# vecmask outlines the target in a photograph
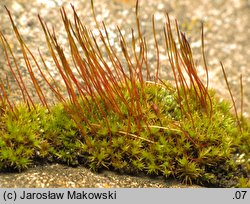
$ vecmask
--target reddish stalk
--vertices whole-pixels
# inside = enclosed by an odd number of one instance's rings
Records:
[[[235,101],[230,87],[228,81],[226,73],[223,65],[221,61],[220,63],[221,67],[223,72],[223,74],[227,87],[227,88],[229,92],[230,96],[233,106],[235,114],[236,119],[238,126],[239,129],[242,133],[242,129],[241,124],[239,119],[237,110]]]
[[[203,110],[211,120],[212,116],[212,111],[213,113],[212,102],[210,96],[208,92],[208,87],[206,88],[198,75],[194,62],[191,49],[189,44],[184,34],[180,32],[178,23],[175,20],[175,24],[178,40],[180,47],[181,48],[177,49],[177,45],[173,37],[171,25],[170,20],[167,13],[167,22],[164,31],[165,38],[168,56],[173,73],[177,91],[178,97],[179,102],[182,113],[189,117],[193,123],[193,119],[188,97],[190,95],[191,97],[194,90],[196,101],[197,107],[200,107],[202,112]],[[206,72],[208,78],[208,72],[205,57],[203,56],[203,58],[205,65]],[[202,43],[203,55],[204,55],[204,49],[203,30],[202,32]],[[181,101],[185,102],[186,111]],[[187,73],[188,78],[185,78],[184,73]],[[187,84],[187,80],[189,81],[190,85]],[[208,79],[207,81],[207,86],[208,86]]]
[[[0,32],[0,36],[4,50],[4,51],[8,66],[10,69],[11,73],[16,81],[18,86],[21,91],[24,104],[25,103],[30,109],[30,104],[29,104],[30,102],[32,106],[35,110],[35,106],[33,101],[28,91],[24,82],[18,65],[11,48],[5,37],[3,36],[2,32]],[[15,67],[17,71],[17,75],[15,72],[11,64],[10,58],[8,52],[9,51],[13,60]],[[28,99],[26,99],[25,94],[27,95]],[[20,78],[20,82],[19,80]]]
[[[182,72],[181,68],[179,64],[179,57],[178,53],[177,46],[173,38],[171,25],[170,24],[170,20],[168,15],[167,14],[168,23],[167,21],[166,26],[164,30],[165,39],[167,50],[168,56],[173,73],[177,91],[179,104],[182,114],[184,114],[191,119],[193,125],[194,123],[193,119],[188,100],[187,95],[187,89],[188,87],[185,79]],[[184,103],[185,103],[188,110],[188,111],[185,110],[183,105],[182,104],[182,96],[181,91],[185,92],[184,93]]]
[[[206,83],[206,88],[208,91],[209,81],[209,77],[207,64],[206,59],[205,50],[204,35],[204,24],[202,21],[202,32],[201,37],[202,47],[201,51],[202,49],[202,56],[205,69],[206,73],[206,79],[207,85]]]
[[[156,51],[156,58],[157,56],[156,66],[155,81],[158,82],[159,74],[160,61],[159,54],[159,50],[158,43],[156,37],[155,21],[154,15],[153,14],[152,18],[153,32],[155,45]]]
[[[13,115],[17,118],[15,111],[15,106],[16,108],[15,104],[12,105],[10,100],[9,99],[8,95],[5,90],[4,85],[2,80],[0,78],[0,92],[2,93],[2,97],[0,93],[1,98],[0,96],[1,103],[0,105],[1,109],[3,104],[4,107],[7,101],[8,106],[13,114],[15,114]]]
[[[241,103],[241,115],[240,113],[241,121],[243,119],[243,115],[244,109],[243,111],[244,101],[244,93],[243,86],[242,73],[240,76],[240,89],[241,101],[240,99]]]
[[[48,105],[46,101],[46,99],[39,84],[31,67],[31,64],[26,51],[26,49],[31,56],[35,63],[37,67],[39,66],[33,55],[27,47],[22,38],[20,34],[19,33],[18,29],[16,27],[9,10],[5,7],[8,13],[9,17],[11,21],[12,26],[18,40],[21,48],[24,60],[31,79],[37,94],[42,104],[43,105],[47,108],[49,109]]]

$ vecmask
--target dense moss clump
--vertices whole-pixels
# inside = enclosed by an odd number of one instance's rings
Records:
[[[148,123],[141,123],[139,128],[135,120],[130,122],[130,126],[128,129],[128,111],[124,108],[122,120],[119,115],[106,108],[106,119],[99,113],[97,107],[93,106],[93,114],[89,118],[89,124],[82,123],[91,145],[90,147],[86,144],[74,122],[60,103],[51,107],[50,112],[44,107],[36,105],[35,109],[29,109],[23,104],[18,105],[14,115],[9,109],[3,109],[0,119],[1,123],[0,152],[1,170],[22,170],[39,161],[60,162],[70,165],[84,164],[94,170],[106,168],[133,174],[144,172],[151,175],[163,175],[167,177],[175,177],[185,182],[202,182],[206,184],[221,185],[221,179],[228,180],[224,185],[237,185],[238,179],[247,172],[247,162],[241,162],[237,162],[236,153],[245,154],[246,161],[249,150],[249,127],[244,128],[242,135],[235,124],[235,118],[230,112],[230,105],[224,101],[220,101],[211,93],[214,110],[214,115],[212,121],[196,107],[192,107],[193,123],[190,119],[181,117],[181,110],[178,104],[176,91],[173,87],[156,84],[145,84],[145,99],[142,103],[142,112]],[[109,130],[106,124],[105,119],[109,121]],[[98,101],[98,105],[102,105],[102,101]],[[155,110],[156,103],[159,111]],[[127,91],[123,90],[125,96]],[[121,107],[122,103],[117,105]]]
[[[58,162],[73,166],[81,164],[95,171],[105,168],[125,173],[135,174],[144,173],[155,176],[162,175],[168,178],[176,178],[186,183],[194,182],[199,184],[226,187],[234,186],[241,187],[250,187],[249,177],[250,127],[250,122],[238,114],[226,75],[224,66],[222,70],[232,99],[234,114],[231,113],[231,104],[218,98],[213,90],[208,87],[209,83],[208,71],[204,54],[204,42],[202,29],[202,52],[207,79],[206,84],[199,78],[188,41],[176,22],[177,44],[174,39],[170,21],[168,15],[164,30],[166,51],[173,74],[174,84],[159,77],[159,55],[154,22],[153,18],[153,27],[155,42],[157,63],[153,70],[148,65],[146,40],[140,31],[140,25],[138,17],[138,3],[136,7],[136,19],[138,35],[137,40],[132,30],[131,50],[119,28],[118,29],[123,56],[122,60],[117,56],[110,43],[108,34],[105,24],[99,25],[95,17],[93,2],[92,7],[95,21],[100,34],[100,41],[105,49],[105,58],[102,53],[96,38],[82,24],[73,6],[74,24],[69,20],[63,7],[61,13],[68,39],[74,66],[72,67],[58,42],[56,37],[39,17],[46,39],[49,51],[64,85],[59,85],[49,73],[45,74],[46,64],[41,54],[41,58],[44,67],[40,67],[35,57],[26,45],[15,25],[10,13],[7,9],[13,28],[19,42],[31,81],[40,103],[34,102],[24,82],[20,69],[9,44],[0,31],[0,37],[11,72],[22,94],[23,102],[11,101],[4,80],[0,80],[0,171],[16,170],[21,171],[37,163],[50,162]],[[43,92],[38,81],[38,74],[58,99],[54,105],[50,105]],[[62,90],[67,90],[67,98]],[[33,62],[38,73],[34,72]],[[10,63],[12,59],[15,66]],[[122,63],[125,59],[126,65]]]

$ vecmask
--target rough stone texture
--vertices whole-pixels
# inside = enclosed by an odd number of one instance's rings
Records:
[[[168,60],[164,54],[165,49],[162,28],[165,16],[165,11],[169,13],[170,17],[178,19],[183,31],[187,34],[189,40],[194,51],[194,57],[197,61],[199,72],[202,77],[205,77],[200,53],[201,45],[200,40],[201,22],[204,22],[205,34],[206,51],[210,74],[210,85],[218,92],[220,97],[227,98],[229,97],[220,67],[219,60],[223,62],[228,74],[228,80],[235,96],[238,107],[240,103],[239,84],[239,75],[243,74],[244,94],[244,114],[249,118],[250,98],[250,71],[249,67],[250,61],[250,43],[249,39],[250,35],[250,0],[213,0],[209,1],[197,0],[154,0],[144,1],[140,0],[140,15],[142,30],[148,41],[149,49],[152,52],[148,54],[153,66],[154,64],[154,45],[152,35],[152,26],[151,17],[154,13],[156,21],[157,36],[159,43],[162,63],[161,66],[161,75],[171,79],[169,69],[166,65]],[[55,67],[48,57],[48,52],[43,33],[38,21],[37,14],[39,13],[49,26],[54,27],[61,42],[65,47],[66,52],[69,52],[65,38],[65,33],[60,19],[59,10],[61,6],[65,7],[69,15],[71,14],[70,5],[67,0],[36,0],[32,1],[24,0],[0,0],[0,29],[6,36],[18,60],[22,59],[19,49],[3,5],[6,5],[12,13],[14,19],[25,41],[33,52],[38,56],[37,48],[41,50],[52,73],[56,76]],[[171,186],[166,182],[151,180],[147,178],[139,178],[126,176],[116,175],[110,172],[106,174],[94,174],[81,167],[75,168],[71,168],[58,165],[42,167],[37,167],[20,174],[0,174],[0,187],[166,187]],[[95,0],[95,7],[98,21],[104,20],[108,28],[110,36],[113,40],[115,48],[119,54],[121,50],[116,42],[119,40],[116,34],[116,24],[121,28],[128,41],[131,40],[131,27],[135,27],[135,1],[131,0]],[[75,7],[88,28],[93,29],[93,33],[96,34],[95,25],[92,16],[89,0],[72,0],[71,2]],[[1,78],[10,74],[6,62],[2,49],[0,49],[0,74]],[[28,74],[22,67],[24,61],[19,61],[24,76]],[[13,92],[12,97],[19,99],[19,92]],[[10,87],[14,88],[17,86],[13,83]],[[46,96],[52,98],[49,91]],[[41,83],[45,90],[45,84]]]
[[[0,173],[0,188],[14,188],[18,187],[41,188],[57,188],[61,187],[68,188],[130,188],[170,188],[178,188],[191,187],[196,188],[200,186],[194,185],[190,186],[181,184],[174,180],[166,180],[162,177],[154,178],[149,178],[145,176],[135,177],[136,176],[123,175],[108,171],[104,171],[101,173],[94,173],[87,169],[81,166],[74,168],[57,164],[41,166],[39,166],[28,170],[22,173]]]

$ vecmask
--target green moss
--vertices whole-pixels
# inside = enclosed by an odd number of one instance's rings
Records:
[[[37,160],[42,159],[53,162],[61,162],[70,165],[84,164],[94,170],[105,168],[114,169],[122,172],[133,173],[144,172],[151,175],[163,175],[167,177],[174,176],[184,182],[203,182],[217,185],[222,175],[229,180],[234,177],[239,166],[235,161],[235,153],[249,153],[249,145],[245,142],[250,131],[246,128],[241,135],[236,125],[234,116],[229,111],[229,104],[219,101],[213,96],[214,115],[212,119],[208,118],[198,107],[192,107],[194,125],[188,118],[179,118],[180,110],[177,101],[177,95],[172,89],[157,85],[147,84],[145,88],[146,99],[142,104],[143,113],[150,125],[146,127],[143,120],[139,132],[136,126],[136,118],[131,118],[131,129],[127,133],[128,113],[125,111],[122,117],[106,108],[106,118],[100,117],[96,118],[97,114],[90,116],[89,121],[95,125],[96,133],[87,124],[82,123],[86,130],[92,145],[91,149],[87,146],[76,125],[65,110],[63,105],[59,103],[52,107],[49,111],[38,105],[35,110],[29,109],[23,104],[18,105],[15,115],[7,109],[1,119],[1,126],[0,149],[1,170],[8,169],[25,169]],[[156,104],[160,112],[157,116],[152,108],[151,103]],[[110,132],[105,124],[107,119],[109,122]],[[93,106],[93,112],[98,111],[97,107]],[[238,181],[244,184],[243,178]]]

